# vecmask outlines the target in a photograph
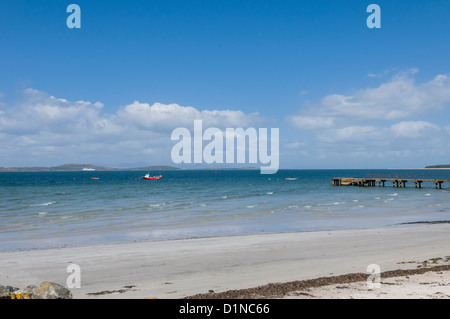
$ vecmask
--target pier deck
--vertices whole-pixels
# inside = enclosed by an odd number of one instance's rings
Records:
[[[341,177],[332,178],[332,186],[349,186],[370,187],[374,187],[378,183],[378,187],[385,187],[386,182],[392,182],[392,187],[398,187],[396,188],[406,187],[406,183],[410,181],[415,183],[415,188],[422,188],[422,182],[433,182],[436,189],[442,189],[442,184],[445,182],[450,182],[450,177],[442,178],[443,179],[435,178],[390,178],[368,177],[363,178]]]

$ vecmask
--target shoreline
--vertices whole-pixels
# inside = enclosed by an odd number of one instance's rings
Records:
[[[86,248],[100,247],[114,245],[128,245],[140,243],[153,243],[173,241],[198,240],[205,239],[242,237],[253,236],[267,236],[279,234],[289,234],[312,233],[328,232],[347,231],[378,229],[401,227],[411,225],[425,225],[446,224],[450,224],[450,220],[433,220],[431,221],[419,221],[405,222],[378,227],[368,228],[370,227],[352,228],[326,229],[312,230],[286,231],[243,233],[235,234],[211,235],[180,237],[166,238],[144,239],[134,239],[127,241],[110,241],[94,243],[86,243],[64,244],[60,246],[35,247],[31,248],[17,248],[6,250],[0,250],[0,254],[7,253],[41,251],[57,250],[61,249]],[[31,242],[34,239],[30,239]]]
[[[67,265],[78,264],[81,270],[81,289],[71,289],[75,299],[151,298],[174,299],[191,297],[212,291],[222,293],[281,283],[286,284],[301,281],[364,273],[368,265],[378,264],[383,272],[410,269],[419,266],[410,262],[440,258],[444,259],[450,255],[450,224],[445,223],[403,225],[369,229],[319,231],[292,233],[274,233],[140,242],[7,252],[0,253],[0,284],[21,287],[46,281],[51,281],[65,285],[68,276]]]

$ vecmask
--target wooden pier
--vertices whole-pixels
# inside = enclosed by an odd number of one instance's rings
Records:
[[[385,187],[387,182],[392,182],[392,187],[401,188],[405,188],[407,182],[414,182],[416,188],[422,188],[422,183],[427,182],[434,182],[436,189],[442,189],[442,184],[445,182],[450,182],[450,178],[445,178],[440,179],[434,178],[383,178],[373,177],[366,178],[337,177],[332,179],[332,186],[350,186],[369,187],[373,187],[377,185],[377,182],[379,187]]]

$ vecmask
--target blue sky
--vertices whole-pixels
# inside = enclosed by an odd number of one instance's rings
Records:
[[[30,0],[0,3],[0,166],[55,165],[70,162],[84,162],[104,165],[147,164],[171,164],[170,150],[174,143],[170,139],[170,132],[199,118],[212,126],[280,127],[280,167],[285,168],[356,168],[421,167],[431,164],[450,163],[448,144],[450,137],[450,40],[450,3],[446,1],[294,1],[47,1]],[[381,7],[381,29],[368,29],[366,7],[373,2]],[[67,29],[67,5],[77,3],[81,9],[81,29]]]

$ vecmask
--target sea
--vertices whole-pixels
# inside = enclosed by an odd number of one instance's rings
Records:
[[[407,183],[405,188],[395,188],[388,181],[385,187],[332,186],[332,177],[359,177],[450,178],[450,170],[280,170],[274,175],[263,175],[257,170],[245,169],[225,170],[197,170],[153,171],[150,175],[164,175],[160,180],[145,180],[141,177],[148,172],[132,171],[29,172],[0,172],[0,251],[14,251],[142,241],[289,232],[299,232],[388,227],[421,222],[437,222],[450,220],[450,191],[446,190],[450,183],[443,183],[443,189],[436,189],[433,182],[425,182],[422,188],[415,188],[412,182]]]

